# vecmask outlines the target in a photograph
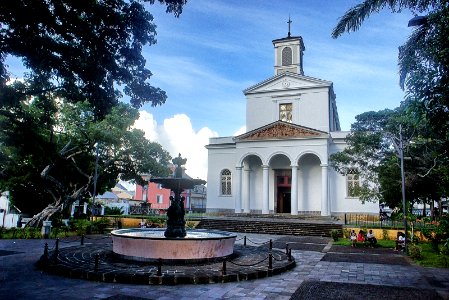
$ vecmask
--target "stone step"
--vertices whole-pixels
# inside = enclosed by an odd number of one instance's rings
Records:
[[[222,218],[220,219],[202,219],[197,226],[197,228],[239,232],[272,234],[285,235],[293,235],[326,236],[326,237],[330,236],[330,230],[335,229],[342,230],[342,225],[330,223],[301,223],[277,221],[270,220],[265,222],[260,220],[239,220]]]

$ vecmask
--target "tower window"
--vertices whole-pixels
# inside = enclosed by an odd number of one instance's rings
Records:
[[[285,47],[282,51],[282,64],[283,66],[287,66],[292,64],[292,49],[289,47]]]
[[[291,123],[292,121],[292,103],[284,103],[279,105],[279,120]]]
[[[226,169],[221,172],[221,195],[231,195],[231,171],[227,169]]]

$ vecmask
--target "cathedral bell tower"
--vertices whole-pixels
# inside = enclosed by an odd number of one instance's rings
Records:
[[[275,71],[275,76],[286,72],[296,73],[304,76],[303,65],[303,52],[305,49],[303,41],[301,36],[291,36],[290,30],[290,26],[292,22],[289,17],[288,25],[289,27],[288,36],[284,38],[278,39],[272,41],[275,49],[275,63],[274,67]]]

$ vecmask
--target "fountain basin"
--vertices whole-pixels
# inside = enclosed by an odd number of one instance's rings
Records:
[[[134,228],[132,229],[123,229],[115,230],[111,232],[113,243],[113,252],[120,257],[127,259],[141,261],[152,261],[160,259],[167,260],[199,260],[225,257],[232,254],[237,234],[222,231],[197,229],[187,230],[187,235],[184,237],[178,237],[172,238],[164,236],[165,228]]]

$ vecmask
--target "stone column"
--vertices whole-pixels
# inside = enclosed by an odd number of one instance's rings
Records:
[[[262,214],[269,214],[269,166],[265,165],[262,165],[263,171],[263,182],[262,186],[263,190],[262,189],[263,194],[262,201],[263,201],[262,206]]]
[[[291,215],[297,215],[298,213],[298,188],[297,179],[298,179],[297,175],[298,167],[297,165],[293,165],[292,167],[291,165],[292,171],[292,176],[291,181],[292,179],[291,188]]]
[[[246,183],[245,190],[245,194],[244,209],[244,213],[250,213],[250,174],[251,170],[249,169],[244,169],[245,179]]]
[[[238,166],[237,168],[236,166],[236,171],[235,192],[236,190],[235,199],[235,213],[241,213],[242,201],[242,166]]]
[[[322,182],[321,201],[321,215],[324,216],[329,216],[329,211],[328,192],[328,165],[326,164],[321,164],[322,176]]]

